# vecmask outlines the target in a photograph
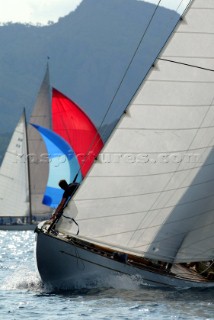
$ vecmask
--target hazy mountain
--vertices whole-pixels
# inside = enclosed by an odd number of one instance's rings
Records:
[[[174,12],[160,7],[155,14],[156,18],[149,24],[155,9],[154,5],[135,0],[84,0],[75,12],[59,19],[58,23],[42,27],[18,24],[9,24],[0,27],[0,40],[1,44],[0,57],[0,113],[1,121],[0,132],[11,132],[18,121],[24,107],[26,107],[28,117],[33,107],[46,67],[47,57],[51,57],[49,61],[51,84],[81,106],[93,120],[96,125],[112,123],[119,117],[133,95],[155,57],[160,50],[172,27],[179,17]],[[141,38],[143,39],[141,46],[127,75],[126,80],[121,87],[120,92],[115,101],[111,103],[126,69],[130,62]],[[168,21],[168,28],[162,26],[162,21]],[[103,116],[110,107],[107,118],[103,121]]]

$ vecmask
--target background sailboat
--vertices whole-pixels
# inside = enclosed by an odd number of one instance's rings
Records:
[[[40,221],[50,216],[51,209],[41,203],[48,177],[48,172],[47,151],[44,143],[37,131],[29,125],[25,128],[22,128],[22,133],[23,137],[17,145],[13,143],[17,139],[12,137],[9,147],[8,147],[10,151],[12,145],[14,156],[14,163],[21,161],[23,167],[25,166],[26,177],[22,179],[27,179],[28,188],[26,189],[25,183],[20,183],[19,174],[20,176],[18,164],[13,166],[13,170],[18,172],[13,174],[13,182],[10,186],[10,192],[13,196],[2,197],[4,198],[4,205],[2,201],[1,210],[2,224],[0,228],[13,229],[34,229],[36,221]],[[50,95],[49,72],[48,64],[47,67],[44,78],[42,82],[30,120],[51,129],[51,104]],[[4,159],[4,165],[2,164],[1,170],[2,174],[0,182],[2,190],[2,195],[6,193],[4,176],[5,167],[12,166],[11,162],[7,155]],[[21,197],[18,196],[19,193],[24,194],[28,205],[28,210],[21,211],[23,201]],[[15,225],[17,215],[20,217],[26,217],[20,226]],[[3,218],[5,215],[5,207],[10,208],[7,214],[9,218],[7,220],[7,225],[4,226],[5,222]],[[21,188],[17,194],[15,186]],[[18,146],[21,151],[21,153],[15,150]],[[23,116],[21,122],[24,123]],[[15,196],[16,201],[12,200]],[[7,160],[9,164],[6,164]]]
[[[27,136],[28,152],[25,152],[22,156],[29,164],[28,182],[29,184],[28,196],[29,200],[29,216],[33,217],[34,221],[40,221],[50,216],[50,212],[56,207],[62,196],[62,191],[58,186],[58,181],[55,175],[53,184],[53,175],[49,171],[50,156],[53,162],[53,155],[50,154],[50,149],[46,142],[44,142],[40,134],[41,130],[44,138],[48,131],[50,136],[50,131],[44,129],[52,129],[52,126],[70,145],[74,151],[77,158],[78,168],[75,165],[72,172],[76,171],[69,181],[73,179],[79,169],[79,176],[81,181],[82,174],[85,175],[89,169],[95,158],[103,146],[102,140],[94,125],[85,113],[71,100],[55,89],[52,89],[52,98],[50,93],[51,91],[49,77],[49,68],[47,64],[46,72],[42,82],[33,111],[30,118],[30,122],[35,126],[28,125],[26,134]],[[59,140],[56,135],[52,131],[52,140]],[[29,229],[33,228],[30,221],[28,221]],[[86,153],[90,150],[90,157],[86,157]],[[11,220],[14,213],[10,212]],[[64,171],[62,170],[61,175],[64,176]],[[62,169],[62,162],[59,168]],[[7,228],[10,226],[8,222]],[[91,145],[95,142],[94,146]]]
[[[29,225],[32,221],[32,218],[30,214],[29,183],[28,175],[29,171],[28,162],[26,158],[27,150],[27,134],[25,113],[24,111],[16,127],[12,136],[3,160],[0,170],[0,217],[0,229],[25,229],[25,228],[29,229]],[[35,228],[34,224],[33,228]]]
[[[103,146],[103,142],[99,133],[93,123],[84,111],[75,103],[73,101],[57,90],[53,88],[52,91],[52,115],[53,131],[47,130],[42,126],[34,125],[43,138],[48,152],[49,172],[47,185],[44,193],[42,203],[53,208],[56,208],[61,199],[63,191],[58,185],[59,180],[64,179],[68,179],[68,183],[72,182],[76,175],[78,174],[77,182],[81,182],[93,163]],[[62,147],[63,141],[67,143],[70,147],[70,157],[75,161],[68,177],[66,172],[63,168],[63,151],[67,149]],[[61,143],[59,138],[59,137],[61,137]],[[55,149],[53,148],[55,144]]]
[[[212,268],[214,256],[213,243],[214,238],[213,155],[214,127],[214,24],[214,6],[210,11],[211,2],[195,0],[189,2],[190,6],[184,20],[180,22],[169,42],[146,81],[140,87],[97,161],[75,195],[71,205],[71,210],[78,210],[77,221],[80,227],[80,235],[74,236],[71,229],[66,238],[63,232],[57,236],[46,234],[42,226],[37,229],[37,262],[39,271],[43,281],[57,287],[75,285],[78,280],[90,281],[91,277],[104,279],[108,276],[123,274],[139,276],[143,283],[162,286],[185,287],[213,287],[214,283],[208,271]],[[192,261],[197,271],[198,264],[204,265],[199,274],[191,269]]]
[[[44,205],[42,201],[46,186],[48,178],[49,165],[47,158],[47,151],[46,146],[42,139],[40,135],[35,128],[28,124],[28,134],[29,154],[30,186],[31,208],[32,215],[46,215],[52,211],[49,207]],[[39,125],[52,130],[52,121],[51,98],[51,92],[49,74],[49,68],[47,64],[47,69],[38,94],[36,102],[29,121],[31,123]]]
[[[46,189],[44,194],[43,203],[54,208],[58,205],[62,198],[63,190],[58,185],[59,180],[64,179],[69,183],[75,181],[80,183],[89,170],[95,159],[103,147],[103,143],[99,133],[90,119],[81,108],[70,99],[55,89],[53,89],[52,102],[53,123],[54,131],[51,131],[41,126],[33,125],[41,135],[46,145],[49,159],[49,174]],[[66,230],[67,219],[63,216],[60,224]]]

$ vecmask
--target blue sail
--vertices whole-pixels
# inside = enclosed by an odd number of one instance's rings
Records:
[[[76,180],[79,184],[82,180],[82,176],[80,171],[80,167],[76,156],[70,145],[61,137],[53,131],[38,125],[32,124],[31,125],[36,128],[42,137],[46,146],[48,154],[49,168],[49,174],[46,189],[44,194],[43,203],[44,204],[53,208],[57,207],[62,198],[63,190],[58,186],[58,182],[62,179],[65,179],[68,183],[72,183],[77,173],[79,174]]]

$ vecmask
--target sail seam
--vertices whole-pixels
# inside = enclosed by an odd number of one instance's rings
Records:
[[[183,65],[188,67],[200,69],[206,71],[214,72],[214,69],[208,68],[203,67],[191,64],[178,61],[168,59],[164,58],[158,58],[158,60],[167,62],[176,64]]]
[[[210,149],[214,147],[214,145],[209,145],[205,147],[201,147],[189,149],[170,150],[169,149],[166,153],[166,149],[165,151],[158,151],[154,152],[150,151],[149,150],[149,154],[157,154],[162,153],[167,154],[177,152],[184,152],[198,150],[203,150]],[[132,153],[133,155],[136,154],[140,154],[138,153],[143,151],[141,150],[138,152],[129,151],[123,152],[125,151],[111,152],[107,152],[107,154],[114,154],[112,155],[117,154],[115,155],[122,154],[127,154]],[[143,154],[144,154],[148,153],[145,149],[143,152]],[[104,152],[103,154],[105,154]]]
[[[150,128],[132,127],[134,128],[126,127],[121,127],[117,129],[120,130],[125,130],[130,131],[134,130],[143,131],[189,131],[198,130],[198,127],[186,128],[154,128],[150,127]],[[199,130],[204,129],[210,129],[214,128],[214,124],[213,126],[201,126]]]
[[[0,173],[0,176],[2,176],[11,180],[14,180],[14,178],[4,174]]]
[[[190,189],[196,186],[197,186],[209,183],[214,181],[214,179],[211,179],[206,181],[194,184],[190,184],[183,187],[178,187],[170,189],[166,189],[158,191],[145,193],[142,193],[130,195],[124,195],[120,196],[118,195],[106,197],[92,198],[87,199],[87,198],[78,199],[78,201],[86,201],[84,200],[90,201],[110,199],[118,198],[129,198],[142,196],[158,194],[162,194],[167,193],[170,191],[176,191],[189,188]],[[151,208],[150,212],[152,210]]]
[[[178,84],[182,83],[186,84],[190,83],[188,84],[193,84],[197,86],[199,84],[213,84],[214,82],[214,81],[197,81],[193,80],[195,81],[189,80],[175,80],[171,79],[163,80],[155,79],[151,79],[146,82],[150,83],[148,82],[153,83],[151,82],[158,83],[156,82],[161,83],[178,83]],[[211,71],[213,70],[209,70],[207,71]]]
[[[97,132],[99,133],[104,122],[108,115],[117,96],[117,95],[121,88],[127,75],[130,68],[136,56],[139,49],[143,42],[146,35],[155,16],[157,11],[160,6],[162,0],[159,0],[155,7],[155,8],[144,31],[143,32],[142,36],[140,38],[139,42],[138,42],[135,50],[125,70],[121,80],[118,85],[112,98],[103,117],[101,122],[98,128]],[[84,164],[86,161],[88,156],[91,149],[95,143],[97,135],[98,134],[96,134],[90,145],[85,157],[85,158],[81,165],[79,170],[81,170],[81,168]],[[105,129],[103,133],[104,135],[107,129],[106,130]],[[180,2],[182,3],[183,0]],[[180,6],[179,4],[178,9]]]
[[[186,232],[179,232],[181,233],[176,233],[169,236],[170,237],[163,238],[160,240],[153,240],[150,244],[150,242],[143,245],[135,246],[132,247],[134,248],[138,248],[146,246],[153,244],[162,242],[173,238],[178,236],[179,234],[179,236],[183,234],[186,234]],[[214,223],[205,224],[200,227],[194,228],[192,228],[192,231],[200,230],[202,228],[212,225],[214,225]],[[206,238],[205,238],[199,241],[196,241],[196,243],[200,242],[201,241],[205,241],[203,240],[208,239],[212,237],[208,237]],[[185,247],[188,248],[188,246]],[[110,236],[112,236],[111,234]]]
[[[167,107],[174,108],[172,107],[178,108],[176,107],[183,108],[201,108],[199,107],[203,108],[208,107],[210,106],[206,104],[207,105],[201,105],[203,104],[198,105],[194,105],[180,104],[175,105],[174,103],[174,105],[168,104],[157,104],[141,103],[133,103],[132,106],[141,106],[139,107],[143,106],[156,107]]]
[[[166,175],[181,172],[190,171],[192,170],[205,168],[209,166],[213,166],[214,164],[214,163],[209,163],[211,164],[208,164],[191,168],[181,169],[171,171],[155,173],[146,174],[130,175],[125,175],[121,176],[117,175],[107,175],[109,176],[104,175],[100,175],[98,176],[94,175],[89,177],[90,178],[123,178],[127,178],[142,177],[153,176]]]
[[[78,219],[79,222],[93,220],[99,220],[107,218],[118,218],[123,217],[129,215],[136,215],[147,212],[147,210],[143,211],[131,212],[120,214],[109,215],[101,216],[96,216],[87,218]],[[195,217],[206,215],[208,213],[212,213],[214,208],[212,209],[200,212],[196,215],[194,214],[191,216],[186,217],[181,219],[174,220],[170,222],[165,222],[164,225],[166,225],[176,223],[182,221],[191,219]],[[213,197],[213,195],[210,195],[212,196],[202,198],[199,200],[192,201],[177,205],[178,206],[183,206],[190,203],[190,204],[195,202],[207,199]],[[164,224],[162,223],[154,225],[139,228],[138,230],[149,229],[161,226]],[[154,209],[151,210],[151,212],[160,211],[167,209],[173,208],[175,206],[169,206],[171,207],[166,207]]]
[[[152,242],[148,242],[140,245],[133,245],[132,248],[135,249],[146,247],[149,245],[157,243],[165,242],[167,240],[172,239],[178,236],[180,236],[186,233],[187,232],[181,232],[172,234],[171,235],[161,239],[162,240],[152,240]],[[125,234],[133,232],[135,230],[128,230],[123,232],[118,233],[114,233],[103,235],[98,236],[100,235],[95,236],[95,238],[103,238],[108,237],[117,236],[121,234]],[[199,230],[202,228],[200,227],[201,228],[195,228],[191,230],[193,231]],[[203,226],[204,227],[209,226],[214,224],[213,222],[212,224],[208,224]],[[141,231],[143,229],[137,229],[137,231]],[[170,256],[170,257],[174,259],[174,256]],[[159,227],[159,225],[158,225],[153,228],[158,227]],[[147,229],[152,228],[150,227],[146,229],[149,230]]]

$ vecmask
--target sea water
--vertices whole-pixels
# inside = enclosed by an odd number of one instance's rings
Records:
[[[113,279],[109,283],[108,288],[102,286],[102,284],[70,291],[56,292],[46,288],[42,283],[37,272],[34,255],[35,239],[35,235],[33,231],[0,231],[0,319],[11,319],[15,320],[32,319],[46,320],[91,319],[101,319],[105,320],[120,319],[152,319],[156,320],[177,319],[190,319],[194,320],[205,319],[214,319],[214,290],[182,290],[153,288],[142,285],[130,278],[124,277]]]

